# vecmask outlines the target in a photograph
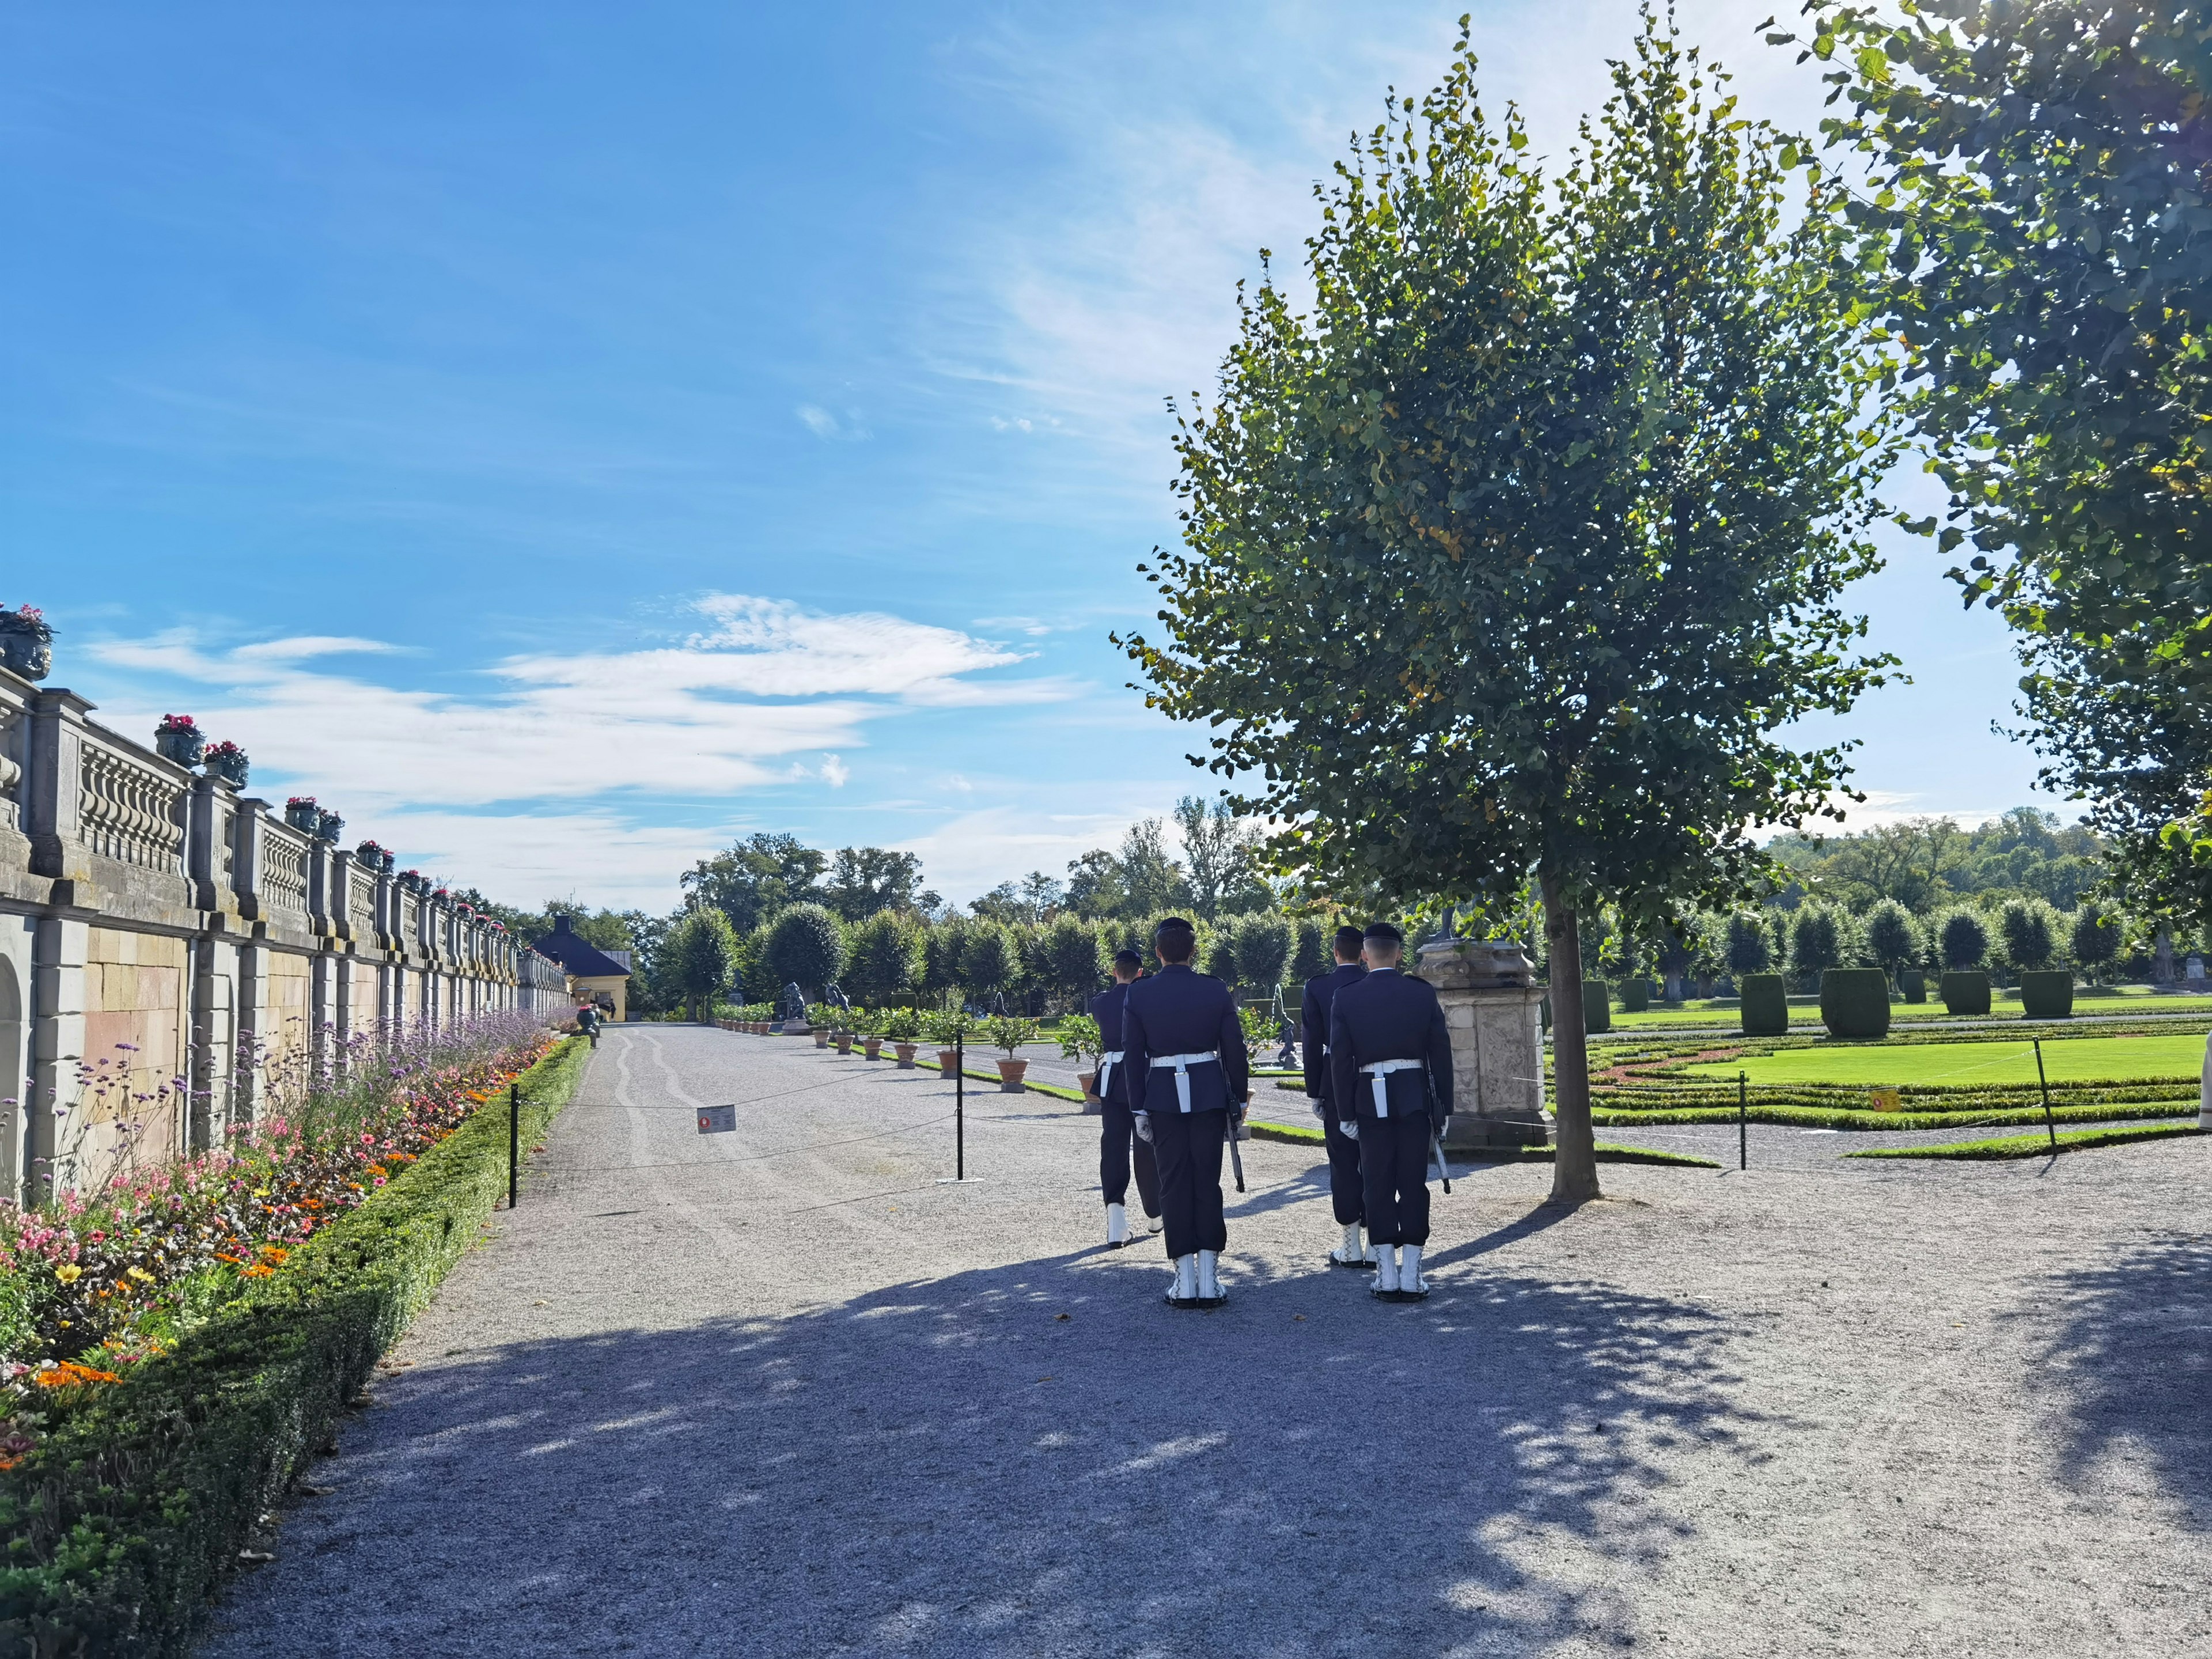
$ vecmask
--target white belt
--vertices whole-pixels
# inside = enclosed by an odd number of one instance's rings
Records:
[[[1106,1097],[1110,1074],[1114,1066],[1122,1061],[1125,1051],[1115,1050],[1103,1053],[1093,1085],[1093,1091],[1103,1099]]]
[[[1425,1061],[1414,1059],[1399,1059],[1376,1062],[1358,1066],[1359,1073],[1370,1076],[1376,1115],[1377,1118],[1387,1118],[1389,1115],[1387,1088],[1387,1076],[1391,1073],[1421,1067]]]
[[[1188,1068],[1191,1065],[1218,1062],[1218,1051],[1153,1057],[1151,1061],[1152,1068],[1174,1067],[1180,1112],[1185,1115],[1190,1114],[1192,1108]]]

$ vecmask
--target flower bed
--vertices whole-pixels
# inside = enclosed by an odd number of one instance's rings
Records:
[[[330,1432],[374,1364],[470,1243],[506,1188],[507,1112],[495,1107],[520,1071],[526,1137],[537,1136],[572,1091],[589,1047],[574,1040],[547,1053],[550,1036],[489,1021],[389,1062],[380,1088],[366,1079],[319,1103],[321,1117],[178,1170],[166,1186],[140,1185],[74,1211],[18,1223],[15,1264],[0,1282],[32,1316],[18,1320],[5,1445],[0,1448],[0,1659],[17,1654],[167,1654],[184,1650],[260,1512]],[[462,1035],[478,1052],[453,1052]]]

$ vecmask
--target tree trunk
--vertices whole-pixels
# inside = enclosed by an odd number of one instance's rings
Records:
[[[1552,1004],[1556,1133],[1553,1202],[1577,1204],[1601,1196],[1595,1166],[1590,1110],[1583,979],[1577,919],[1575,910],[1560,901],[1555,878],[1543,875],[1540,878],[1549,957],[1549,989]]]

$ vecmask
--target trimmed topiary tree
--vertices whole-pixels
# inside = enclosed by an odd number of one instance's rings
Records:
[[[1844,917],[1830,906],[1814,902],[1807,902],[1792,915],[1790,927],[1790,969],[1811,988],[1827,969],[1842,966],[1846,960],[1847,945]]]
[[[1611,1030],[1611,988],[1606,981],[1595,979],[1585,979],[1583,983],[1583,1022],[1585,1033],[1601,1033]]]
[[[840,976],[847,991],[870,1005],[884,1005],[915,988],[921,954],[919,927],[910,916],[886,908],[866,919],[851,930],[847,963]]]
[[[1643,1012],[1648,1010],[1650,1000],[1650,982],[1639,975],[1625,980],[1620,983],[1620,993],[1623,1011],[1628,1012]]]
[[[1019,963],[1016,945],[1006,928],[994,922],[978,921],[969,928],[961,961],[961,984],[976,1000],[988,1004],[992,996],[1010,990],[1018,979]]]
[[[1958,970],[1978,969],[1986,959],[1989,944],[1988,930],[1980,914],[1972,909],[1960,907],[1944,913],[1935,923],[1935,934],[1937,951],[1944,969]]]
[[[1278,914],[1261,912],[1247,915],[1234,924],[1235,951],[1238,981],[1250,995],[1265,1000],[1282,982],[1291,951],[1292,937],[1289,923]]]
[[[1948,1012],[1954,1015],[1987,1015],[1990,1011],[1990,988],[1989,975],[1980,970],[1961,970],[1945,971],[1940,983],[1940,994]]]
[[[2024,1018],[2030,1019],[2061,1019],[2071,1017],[2074,992],[2074,976],[2071,969],[2046,969],[2024,971],[2021,976],[2021,992]]]
[[[834,914],[818,903],[806,902],[787,907],[770,925],[765,955],[777,992],[787,983],[796,983],[806,991],[815,990],[840,977],[847,962],[847,949],[843,927]]]
[[[2007,963],[2016,975],[2050,968],[2057,951],[2051,907],[2039,900],[2014,900],[2004,904],[2000,917],[2000,928]]]
[[[1748,973],[1740,978],[1741,1029],[1747,1036],[1781,1036],[1789,1030],[1789,1012],[1785,978],[1778,973]]]
[[[2071,925],[2069,940],[2072,958],[2093,984],[2099,982],[2118,953],[2124,938],[2118,919],[2095,902],[2085,902],[2076,910]]]
[[[1887,1036],[1890,1024],[1889,979],[1881,969],[1833,968],[1823,972],[1820,987],[1821,1018],[1832,1037],[1879,1038]]]
[[[1882,899],[1868,912],[1863,921],[1867,952],[1877,965],[1893,976],[1899,975],[1911,963],[1919,949],[1918,930],[1911,912],[1893,899]]]
[[[1763,974],[1772,965],[1773,957],[1766,916],[1759,911],[1735,911],[1726,917],[1723,958],[1729,973],[1738,977]]]
[[[1925,974],[1916,969],[1906,969],[1899,975],[1899,988],[1906,1003],[1916,1005],[1924,1004],[1927,1000],[1927,985]]]

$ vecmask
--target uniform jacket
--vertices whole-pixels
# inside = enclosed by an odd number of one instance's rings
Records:
[[[1438,1121],[1452,1110],[1452,1057],[1445,1019],[1434,987],[1395,969],[1378,969],[1337,992],[1330,1009],[1328,1066],[1340,1116],[1377,1117],[1371,1077],[1360,1074],[1360,1066],[1394,1059],[1421,1061],[1419,1067],[1392,1073],[1385,1079],[1391,1116],[1429,1109]]]
[[[1121,1035],[1134,1109],[1172,1113],[1182,1109],[1174,1069],[1151,1066],[1153,1057],[1214,1052],[1218,1061],[1188,1066],[1192,1112],[1223,1110],[1249,1100],[1249,1061],[1237,1009],[1230,989],[1218,978],[1196,973],[1188,964],[1169,964],[1127,988]]]
[[[1098,1025],[1103,1050],[1109,1053],[1124,1048],[1123,1012],[1129,988],[1117,982],[1090,1000],[1089,1012]],[[1127,1106],[1129,1101],[1127,1065],[1116,1062],[1112,1067],[1101,1097],[1115,1104]]]
[[[1301,1024],[1305,1094],[1311,1098],[1326,1101],[1334,1098],[1324,1050],[1328,1042],[1329,1016],[1334,1000],[1339,990],[1365,977],[1367,970],[1362,963],[1339,964],[1329,972],[1305,981],[1303,996]]]

